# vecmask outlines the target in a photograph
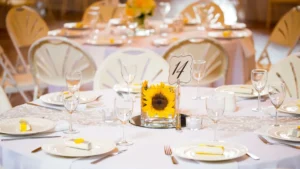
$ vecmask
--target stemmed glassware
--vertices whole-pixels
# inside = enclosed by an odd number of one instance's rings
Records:
[[[133,144],[133,142],[126,139],[125,134],[125,133],[124,129],[127,122],[131,117],[132,115],[133,109],[133,105],[134,103],[132,99],[131,98],[127,99],[121,98],[122,97],[119,97],[115,98],[115,107],[114,105],[116,115],[118,119],[122,122],[122,128],[123,134],[122,138],[117,144],[121,146],[128,146]]]
[[[137,65],[134,64],[130,65],[121,64],[121,73],[123,78],[127,85],[128,97],[129,99],[130,95],[130,86],[133,81],[135,78],[137,69]]]
[[[284,101],[286,93],[286,88],[284,83],[273,83],[268,85],[268,91],[269,97],[272,103],[276,109],[275,123],[274,126],[280,126],[277,121],[277,117],[278,109],[282,104]]]
[[[206,70],[206,61],[204,60],[193,60],[193,69],[192,71],[193,77],[196,81],[197,80],[198,85],[197,90],[197,95],[194,97],[191,98],[194,100],[198,100],[203,99],[200,95],[200,83],[201,79],[205,76]]]
[[[79,103],[79,92],[77,91],[72,93],[71,92],[67,94],[63,95],[63,100],[64,106],[68,112],[69,114],[69,130],[63,132],[66,134],[74,134],[79,132],[78,130],[74,130],[72,124],[72,115],[75,111]]]
[[[224,114],[225,104],[225,100],[224,96],[215,94],[215,95],[210,96],[206,98],[206,108],[208,116],[214,123],[214,137],[213,141],[218,141],[217,138],[216,134],[217,130],[217,125],[218,121],[222,118]]]
[[[164,23],[165,23],[165,19],[167,14],[170,12],[171,8],[171,6],[169,2],[160,2],[159,5],[159,10],[162,16],[163,22]]]
[[[66,81],[69,92],[73,93],[77,91],[79,91],[81,83],[82,75],[80,71],[70,71],[72,72],[68,72],[65,76]]]
[[[207,9],[206,8],[207,3],[203,3],[193,7],[194,12],[197,20],[198,20],[199,26],[196,28],[199,30],[205,30],[207,26],[207,25],[209,22],[208,16],[209,14]]]
[[[251,78],[252,84],[254,88],[258,93],[258,107],[253,109],[252,110],[256,112],[262,112],[261,106],[260,103],[261,97],[261,93],[264,89],[266,85],[267,81],[267,71],[263,69],[253,69],[251,73]]]
[[[129,45],[130,44],[133,42],[133,38],[136,33],[136,30],[138,26],[138,22],[132,17],[128,17],[127,20],[127,26],[130,30],[130,35],[127,37],[131,38],[128,40]]]

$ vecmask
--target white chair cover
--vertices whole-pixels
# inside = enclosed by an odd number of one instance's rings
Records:
[[[146,49],[136,48],[125,48],[118,51],[108,56],[106,60],[102,63],[95,76],[94,83],[94,91],[103,88],[112,88],[116,84],[122,84],[124,81],[121,74],[121,64],[137,64],[137,70],[135,78],[133,83],[139,83],[144,80],[148,80],[150,82],[168,82],[168,76],[169,66],[167,62],[161,57],[157,54],[152,51]]]
[[[226,79],[228,63],[228,55],[221,45],[216,41],[214,39],[208,38],[190,38],[192,39],[187,39],[180,41],[169,47],[169,48],[164,55],[165,60],[169,60],[170,56],[174,55],[179,56],[177,55],[189,54],[194,58],[192,59],[197,59],[206,60],[207,62],[207,66],[206,76],[202,79],[200,83],[201,85],[205,85],[210,84],[220,79],[220,78],[224,78],[224,82],[226,85]],[[192,81],[186,85],[197,85],[197,81],[193,79],[192,80]]]
[[[5,112],[11,109],[12,107],[9,101],[9,99],[8,99],[6,94],[1,86],[0,87],[0,101],[1,99],[0,104],[0,114]]]
[[[277,82],[281,82],[285,83],[287,90],[287,96],[299,99],[300,97],[300,53],[294,53],[289,56],[285,58],[278,63],[272,66],[268,74],[268,83]]]

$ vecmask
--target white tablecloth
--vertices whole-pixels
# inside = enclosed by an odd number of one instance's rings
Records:
[[[82,159],[72,158],[63,158],[50,155],[42,151],[34,154],[29,152],[41,145],[62,138],[52,139],[43,139],[0,142],[0,164],[6,169],[23,169],[66,168],[83,169],[92,168],[115,169],[156,169],[180,168],[184,169],[189,168],[210,168],[223,169],[227,168],[254,169],[286,168],[293,169],[300,168],[300,151],[292,148],[280,145],[266,145],[258,138],[254,131],[267,124],[273,124],[274,120],[269,113],[274,114],[274,109],[268,108],[265,114],[252,112],[251,108],[257,106],[257,100],[237,100],[238,111],[229,113],[225,113],[225,118],[220,122],[218,134],[220,140],[246,145],[250,152],[260,157],[260,160],[254,160],[246,156],[224,163],[209,163],[199,162],[177,158],[179,161],[179,165],[175,166],[171,163],[171,159],[164,154],[163,149],[164,144],[172,146],[188,142],[202,140],[212,140],[213,134],[211,127],[211,122],[205,118],[204,123],[204,129],[197,131],[192,131],[184,129],[180,132],[175,131],[175,129],[150,129],[138,127],[130,125],[126,128],[126,135],[134,141],[134,145],[130,146],[125,153],[107,159],[95,165],[91,165],[90,162],[100,157],[91,157]],[[86,138],[119,140],[121,134],[121,127],[117,124],[94,126],[95,118],[90,116],[89,112],[82,111],[75,113],[73,117],[76,128],[80,130],[78,136]],[[0,118],[19,117],[29,116],[46,118],[56,121],[59,126],[63,126],[68,118],[68,114],[65,112],[56,111],[29,105],[22,105],[0,115]],[[199,114],[204,116],[206,113],[203,100],[199,101],[192,101],[191,97],[195,92],[196,88],[186,87],[182,87],[181,108],[185,110],[196,109]],[[98,91],[103,94],[102,100],[104,107],[112,107],[112,100],[116,96],[113,90],[106,90]],[[282,124],[299,124],[299,117],[287,116],[283,114],[279,114],[279,122]],[[204,96],[210,93],[214,90],[207,88],[202,88],[201,92]],[[136,101],[134,114],[139,114],[139,101]],[[268,100],[261,105],[265,107],[272,105]],[[60,132],[56,132],[51,135],[64,135]],[[0,135],[1,138],[9,136]]]

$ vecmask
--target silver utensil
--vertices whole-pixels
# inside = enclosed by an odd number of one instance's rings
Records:
[[[247,152],[246,154],[250,157],[255,160],[259,160],[261,159],[257,156],[251,153]]]
[[[173,164],[177,165],[178,163],[178,162],[174,156],[172,155],[172,151],[170,147],[171,146],[164,146],[164,150],[165,154],[171,157]]]
[[[274,143],[272,143],[270,142],[260,135],[258,135],[258,136],[262,142],[266,143],[264,144],[273,145],[285,145],[293,148],[300,149],[300,146],[291,145],[286,143],[281,142],[279,143],[280,142]]]
[[[126,149],[122,150],[121,150],[117,152],[110,154],[106,154],[108,155],[103,156],[100,158],[96,160],[91,162],[91,164],[96,164],[101,161],[109,157],[117,155],[122,153],[128,150]]]
[[[48,109],[56,110],[57,111],[62,111],[62,109],[58,108],[45,106],[37,104],[31,102],[27,102],[26,104],[33,105],[33,106],[42,107]]]
[[[51,138],[57,138],[62,136],[31,136],[29,137],[21,137],[15,138],[1,139],[1,141],[12,141],[17,140],[32,139],[36,139]]]

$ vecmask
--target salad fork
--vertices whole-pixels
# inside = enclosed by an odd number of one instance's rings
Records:
[[[258,136],[262,142],[266,143],[264,144],[273,145],[285,145],[293,148],[300,149],[300,146],[297,146],[285,143],[281,142],[273,143],[270,142],[266,139],[260,135],[258,135]]]
[[[171,146],[164,146],[164,150],[165,154],[171,157],[173,164],[177,165],[178,163],[178,162],[174,156],[172,155],[172,151],[170,147]]]

